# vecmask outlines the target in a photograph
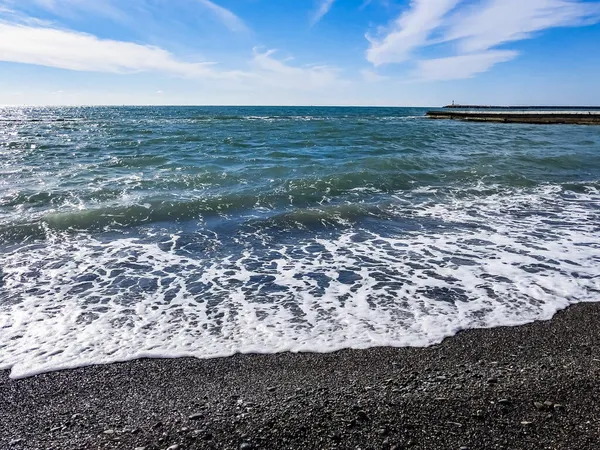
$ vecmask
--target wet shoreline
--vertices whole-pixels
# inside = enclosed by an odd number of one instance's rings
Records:
[[[600,437],[600,330],[600,303],[578,304],[556,315],[552,320],[515,327],[468,330],[429,348],[379,348],[322,354],[239,355],[230,358],[208,359],[141,360],[44,374],[21,380],[10,380],[6,370],[0,374],[0,429],[0,448],[21,449],[109,448],[114,449],[293,448],[370,448],[374,449],[495,448],[595,448]]]

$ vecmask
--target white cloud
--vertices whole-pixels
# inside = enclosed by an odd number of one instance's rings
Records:
[[[300,67],[290,65],[284,60],[274,58],[275,50],[270,50],[262,52],[255,48],[253,62],[254,69],[253,73],[257,77],[264,83],[277,87],[306,90],[318,89],[333,86],[341,86],[346,83],[339,76],[341,71],[336,68],[325,65]]]
[[[461,50],[465,52],[475,52],[488,49],[509,42],[521,40],[532,37],[533,33],[552,28],[582,25],[589,21],[594,22],[600,20],[600,4],[570,0],[489,0],[461,11],[449,20],[449,27],[443,37],[444,41],[457,40]]]
[[[164,49],[122,41],[104,40],[88,34],[51,28],[0,23],[0,60],[4,61],[38,65],[80,71],[89,71],[115,73],[154,71],[164,72],[186,77],[217,76],[212,63],[192,63],[180,60]],[[219,76],[227,76],[221,72]]]
[[[319,90],[325,88],[342,87],[347,83],[340,78],[340,70],[334,67],[322,65],[304,66],[294,66],[288,60],[274,58],[275,50],[261,52],[255,48],[247,71],[232,71],[218,70],[213,63],[203,62],[198,63],[182,60],[166,50],[158,47],[122,41],[100,39],[94,35],[47,27],[0,23],[0,61],[37,65],[83,72],[99,72],[121,74],[141,72],[159,72],[191,79],[210,79],[212,86],[234,90],[251,90],[258,87],[271,89],[276,88],[303,91]]]
[[[210,0],[195,0],[194,4],[187,0],[160,0],[156,1],[142,0],[131,1],[115,0],[28,0],[29,4],[22,0],[0,0],[0,3],[4,3],[14,8],[18,8],[24,11],[31,11],[31,6],[37,6],[59,17],[75,17],[79,14],[91,14],[104,17],[119,22],[128,23],[139,18],[140,13],[146,13],[161,5],[166,8],[162,11],[167,13],[177,5],[198,5],[209,13],[231,31],[240,32],[247,31],[248,27],[243,20],[231,11]],[[0,13],[3,11],[0,5]]]
[[[515,51],[490,50],[483,52],[418,61],[415,75],[419,80],[428,81],[437,81],[469,78],[479,73],[485,72],[498,63],[510,61],[519,54]]]
[[[478,2],[466,0],[412,0],[409,7],[379,39],[368,37],[370,46],[367,52],[367,59],[376,66],[392,63],[402,63],[414,58],[423,49],[432,47],[438,52],[447,53],[442,57],[416,61],[417,70],[413,73],[419,78],[425,80],[438,80],[468,78],[478,73],[485,72],[498,63],[507,61],[517,56],[518,52],[497,48],[504,44],[530,38],[537,32],[557,27],[580,26],[600,21],[600,3],[581,0],[485,0]],[[439,46],[453,41],[453,46]]]
[[[334,4],[335,0],[319,0],[319,4],[317,9],[311,19],[311,26],[319,22],[330,10]]]
[[[426,44],[431,32],[442,24],[443,17],[458,4],[460,0],[411,0],[410,8],[396,19],[390,28],[380,40],[367,35],[371,45],[367,52],[367,59],[376,66],[389,63],[398,63],[403,62],[410,58],[412,51]]]
[[[239,32],[248,30],[248,28],[242,19],[236,15],[231,11],[209,0],[197,0],[214,14],[226,27],[233,31]]]
[[[374,83],[389,80],[390,78],[391,77],[381,75],[376,72],[376,71],[369,69],[362,69],[361,73],[363,80],[370,83]]]
[[[70,17],[76,17],[78,13],[85,12],[100,16],[106,17],[112,20],[124,21],[126,16],[117,3],[112,0],[31,0],[27,1],[21,0],[0,0],[12,7],[24,11],[31,11],[33,7],[41,8],[57,16]]]

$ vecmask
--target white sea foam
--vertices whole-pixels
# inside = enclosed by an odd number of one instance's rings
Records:
[[[0,368],[12,368],[11,377],[25,377],[46,371],[148,357],[223,357],[239,352],[323,351],[380,346],[428,346],[467,328],[520,324],[539,319],[549,319],[556,311],[573,303],[600,300],[600,235],[598,231],[600,195],[592,189],[583,194],[559,195],[559,188],[550,186],[531,192],[514,192],[482,197],[472,196],[447,202],[400,203],[398,217],[431,222],[424,230],[378,234],[351,226],[337,233],[308,236],[293,244],[271,239],[266,231],[239,237],[240,252],[217,258],[220,243],[218,235],[205,235],[206,258],[188,251],[181,235],[169,236],[161,243],[135,238],[102,239],[88,235],[50,234],[49,241],[27,245],[0,255]]]

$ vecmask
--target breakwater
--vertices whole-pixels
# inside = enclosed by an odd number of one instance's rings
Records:
[[[543,111],[537,110],[534,112],[508,111],[489,111],[486,107],[485,110],[455,111],[443,111],[439,110],[426,112],[428,117],[434,119],[449,119],[467,121],[487,122],[510,123],[549,124],[573,124],[600,125],[600,110],[576,111],[565,110],[559,111],[555,111],[547,110]]]

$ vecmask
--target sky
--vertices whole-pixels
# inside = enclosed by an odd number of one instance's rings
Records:
[[[600,105],[600,0],[0,0],[0,105],[338,105],[437,106],[454,102],[478,104]]]

